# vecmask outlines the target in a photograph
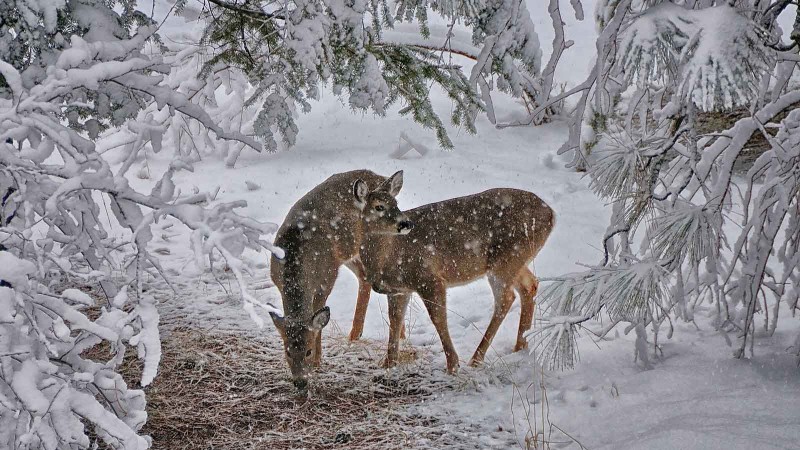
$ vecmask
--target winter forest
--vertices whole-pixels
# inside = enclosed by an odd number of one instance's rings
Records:
[[[800,14],[792,0],[1,0],[0,5],[0,449],[788,449],[800,446]]]

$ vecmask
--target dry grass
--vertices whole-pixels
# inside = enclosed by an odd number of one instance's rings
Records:
[[[464,448],[437,418],[412,412],[416,408],[408,408],[443,390],[451,389],[453,381],[433,373],[421,373],[417,369],[432,371],[414,365],[390,372],[379,369],[377,355],[382,355],[382,344],[366,342],[348,346],[341,338],[328,339],[322,371],[316,375],[309,398],[297,398],[287,375],[282,353],[274,340],[178,327],[163,337],[163,356],[158,376],[153,384],[146,389],[149,419],[142,432],[151,435],[155,449],[322,449],[339,448],[356,449]],[[138,380],[139,368],[131,362],[122,370],[129,383]]]
[[[440,364],[432,364],[424,350],[409,347],[401,348],[400,367],[389,372],[379,367],[385,352],[385,342],[363,340],[351,345],[340,331],[330,331],[323,340],[323,367],[311,379],[309,397],[299,398],[289,378],[289,373],[277,335],[254,336],[245,332],[210,330],[187,324],[191,323],[177,310],[162,314],[162,357],[156,379],[146,389],[148,419],[141,433],[152,437],[153,449],[256,449],[273,450],[296,449],[474,449],[471,437],[462,432],[471,426],[440,413],[430,413],[422,406],[426,400],[442,392],[462,387],[459,380],[444,373]],[[125,361],[119,370],[130,387],[137,387],[141,376],[141,364],[132,348],[128,348]],[[92,295],[100,306],[106,298],[97,286],[66,280],[57,291],[74,286]],[[111,356],[108,344],[104,343],[86,351],[83,356],[98,361],[107,361]],[[83,311],[92,318],[99,316],[99,306]]]

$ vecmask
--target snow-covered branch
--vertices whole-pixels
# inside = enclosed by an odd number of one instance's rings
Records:
[[[143,26],[129,30],[121,25],[127,22],[105,2],[31,9],[34,21],[13,24],[18,41],[33,35],[29,25],[48,37],[63,32],[49,41],[12,42],[11,46],[0,45],[0,237],[0,448],[90,448],[102,440],[109,448],[148,449],[150,439],[138,434],[146,419],[144,392],[130,387],[117,371],[129,346],[135,348],[143,369],[139,384],[146,387],[156,377],[160,356],[159,317],[154,298],[142,289],[146,274],[164,276],[157,257],[149,252],[153,225],[167,215],[189,229],[197,268],[209,269],[209,258],[220,256],[236,277],[245,307],[260,324],[256,308],[274,309],[249,294],[241,255],[245,248],[283,254],[263,238],[276,231],[276,224],[262,223],[235,213],[245,202],[214,202],[212,193],[183,194],[172,179],[177,171],[192,170],[192,159],[178,151],[168,169],[147,194],[133,188],[126,178],[146,147],[159,152],[165,136],[174,131],[176,117],[191,122],[224,141],[259,148],[257,140],[214,119],[190,93],[173,87],[163,73],[169,60],[143,51],[155,28]],[[101,135],[110,135],[125,123],[129,133],[120,133],[123,143],[101,154],[93,141]],[[2,51],[38,43],[46,46],[30,54],[43,59],[20,60]],[[100,293],[91,296],[71,285],[100,287]],[[58,24],[48,20],[49,14],[60,14]]]
[[[570,137],[561,151],[575,151],[575,161],[588,169],[593,191],[613,204],[613,215],[603,242],[605,257],[600,265],[552,283],[541,294],[555,320],[534,337],[547,363],[562,367],[575,357],[573,328],[591,318],[609,315],[612,324],[629,322],[628,330],[636,330],[636,355],[649,368],[646,346],[648,330],[657,338],[661,324],[673,317],[692,322],[696,306],[706,301],[714,305],[715,323],[722,332],[737,331],[740,340],[734,356],[744,357],[748,348],[752,353],[756,314],[769,308],[764,330],[774,332],[781,308],[796,312],[798,293],[787,287],[798,278],[798,216],[800,212],[798,134],[800,91],[789,81],[794,70],[793,55],[778,49],[774,10],[784,8],[777,3],[739,2],[735,6],[722,2],[669,3],[611,0],[598,6],[595,16],[602,30],[597,40],[598,60],[582,88],[576,111],[570,122]],[[751,109],[721,131],[701,136],[697,131],[700,115],[738,107]],[[744,152],[758,138],[769,148],[751,163],[744,177],[735,177]],[[739,217],[738,229],[727,226]]]

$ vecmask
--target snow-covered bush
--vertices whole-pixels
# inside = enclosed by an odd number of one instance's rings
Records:
[[[161,353],[158,326],[158,314],[150,298],[129,299],[126,288],[120,291],[95,320],[88,319],[85,310],[96,305],[92,298],[79,290],[71,289],[55,294],[39,281],[41,267],[28,260],[20,259],[5,250],[0,255],[0,277],[12,287],[0,287],[0,381],[0,443],[7,448],[87,448],[92,444],[84,428],[88,424],[94,433],[111,447],[136,449],[149,447],[149,441],[136,433],[146,421],[144,391],[131,389],[116,371],[124,357],[126,346],[134,346],[145,363],[141,383],[144,387],[154,379]],[[109,361],[97,362],[84,357],[81,353],[103,342],[110,344]]]
[[[152,297],[142,291],[143,274],[161,275],[158,259],[148,251],[152,225],[165,216],[173,217],[191,230],[191,240],[199,268],[207,267],[210,255],[219,255],[239,281],[245,306],[257,322],[256,307],[271,309],[248,294],[243,277],[247,268],[239,257],[245,247],[275,251],[261,236],[275,231],[276,225],[260,223],[234,213],[244,202],[210,204],[211,196],[205,193],[185,194],[173,183],[174,172],[193,169],[179,151],[168,169],[150,192],[139,192],[130,186],[126,177],[146,145],[156,151],[169,127],[138,120],[126,123],[137,139],[114,150],[118,158],[113,167],[97,149],[93,140],[106,130],[114,130],[144,109],[167,116],[178,113],[204,125],[218,137],[257,147],[258,143],[241,133],[224,131],[203,109],[164,82],[165,60],[143,50],[155,37],[151,21],[136,10],[133,1],[77,0],[67,2],[16,1],[0,5],[0,205],[0,419],[0,448],[89,448],[95,435],[112,448],[147,448],[150,441],[137,433],[146,420],[144,393],[129,387],[116,370],[131,346],[143,362],[142,387],[153,381],[160,357],[158,314]],[[64,284],[96,284],[101,295],[92,296]]]
[[[670,337],[673,317],[691,322],[699,305],[709,304],[717,328],[724,333],[735,332],[739,340],[734,356],[743,357],[749,345],[752,354],[756,312],[763,311],[765,332],[774,332],[780,310],[796,314],[800,276],[800,109],[800,89],[789,82],[797,62],[797,43],[784,43],[775,19],[787,2],[678,2],[612,0],[597,7],[597,20],[602,30],[597,42],[598,58],[590,77],[574,92],[580,94],[569,138],[562,151],[574,151],[574,165],[588,169],[594,192],[613,203],[613,216],[603,240],[604,261],[583,272],[567,275],[550,284],[541,295],[549,316],[533,336],[548,365],[568,368],[576,358],[575,334],[582,323],[605,314],[610,320],[598,334],[602,335],[624,321],[637,335],[637,357],[648,367],[647,328],[651,329],[656,346],[660,328],[667,327]],[[696,128],[699,113],[745,107],[751,111],[722,133],[698,135]],[[734,176],[734,163],[754,136],[766,140],[770,149],[759,156],[742,179]]]

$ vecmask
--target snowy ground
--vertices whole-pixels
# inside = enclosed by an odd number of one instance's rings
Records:
[[[553,447],[578,446],[549,424],[553,424],[587,448],[713,448],[717,449],[797,448],[800,444],[800,376],[795,361],[785,351],[798,327],[797,319],[784,318],[775,335],[758,339],[753,360],[734,360],[724,338],[702,318],[698,318],[699,331],[693,325],[677,324],[673,339],[660,338],[661,352],[651,370],[645,370],[633,361],[633,338],[620,329],[599,343],[586,334],[580,342],[582,361],[573,371],[537,373],[532,356],[512,353],[520,306],[515,305],[494,341],[485,369],[463,369],[459,376],[466,381],[464,389],[423,406],[474,423],[488,435],[498,430],[513,430],[521,443],[530,429],[546,430]],[[535,192],[557,211],[557,227],[534,264],[535,273],[544,278],[580,269],[575,262],[596,263],[602,255],[598,247],[610,213],[609,208],[588,190],[588,179],[563,167],[566,160],[555,153],[567,134],[562,124],[498,130],[481,118],[476,137],[452,128],[453,152],[440,151],[432,134],[391,111],[385,119],[352,114],[344,104],[327,92],[311,113],[299,119],[300,134],[297,145],[290,151],[271,155],[243,154],[235,169],[225,169],[222,161],[208,160],[197,165],[195,173],[176,176],[177,184],[210,189],[220,185],[218,200],[246,199],[249,206],[241,212],[260,220],[280,223],[293,202],[332,173],[364,167],[385,175],[404,169],[406,182],[398,200],[402,209],[496,187],[513,187]],[[182,285],[176,298],[162,303],[166,321],[177,315],[208,325],[279,337],[270,322],[260,331],[236,302],[222,294],[214,279]],[[483,280],[448,291],[450,331],[465,367],[489,320],[493,303],[488,283]],[[345,268],[328,302],[333,318],[325,333],[345,334],[349,331],[355,304],[356,280]],[[433,364],[444,370],[444,358],[437,335],[422,305],[415,299],[408,314],[409,344],[430,350]],[[169,228],[155,246],[170,250],[165,259],[168,272],[179,280],[191,265],[180,230]],[[365,328],[365,339],[387,340],[386,297],[373,293]],[[266,287],[268,258],[264,254],[254,257],[256,295],[279,306],[278,290]],[[433,149],[425,157],[411,154],[400,160],[389,157],[403,131]],[[586,51],[573,51],[561,77],[574,82],[583,77]],[[498,121],[512,120],[524,109],[508,99],[497,101]],[[435,104],[445,118],[451,107],[438,95]],[[476,437],[476,448],[500,444]],[[589,32],[593,26],[584,22],[571,29]],[[156,174],[164,162],[156,159],[149,163]],[[245,180],[259,184],[260,190],[248,191]],[[551,38],[544,29],[539,36],[545,45]],[[534,23],[545,24],[548,18],[541,13]],[[133,180],[148,185],[152,180]]]

